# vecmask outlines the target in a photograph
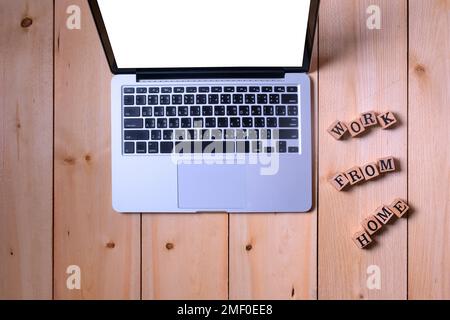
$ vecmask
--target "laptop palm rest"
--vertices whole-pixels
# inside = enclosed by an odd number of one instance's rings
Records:
[[[246,206],[246,165],[232,165],[184,164],[178,164],[177,170],[178,180],[178,206],[182,209],[192,209],[198,211],[207,209],[211,210],[244,209]]]

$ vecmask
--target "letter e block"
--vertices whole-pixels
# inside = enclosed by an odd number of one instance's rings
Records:
[[[347,127],[352,137],[356,137],[363,133],[366,130],[362,122],[361,123],[361,119],[357,119],[353,121],[349,123],[348,123]]]
[[[380,174],[379,169],[378,171],[377,164],[375,163],[371,163],[364,165],[362,168],[362,170],[365,180],[368,180],[367,181],[375,178],[379,176]]]
[[[359,182],[364,180],[364,176],[360,167],[354,167],[345,172],[345,174],[351,185],[354,185],[358,183]]]
[[[394,215],[393,210],[386,206],[381,206],[375,211],[374,215],[378,221],[385,225],[389,222]]]
[[[394,200],[389,207],[394,213],[398,218],[400,218],[404,216],[409,209],[409,207],[407,203],[401,199],[398,198]]]
[[[398,122],[395,116],[392,112],[386,112],[381,114],[377,117],[381,127],[383,128],[381,129],[387,129],[391,127],[397,123]]]
[[[383,225],[379,222],[375,216],[370,216],[362,221],[362,225],[369,235],[373,235],[374,234],[379,230],[381,229]]]
[[[340,121],[336,121],[329,127],[327,131],[337,140],[340,140],[348,130],[348,129],[345,124]]]
[[[345,175],[344,173],[338,173],[332,178],[328,181],[336,188],[336,190],[340,191],[344,189],[349,183],[349,181]]]
[[[395,162],[395,158],[393,157],[385,157],[387,158],[378,159],[379,172],[381,173],[385,173],[395,171],[396,169]]]
[[[352,239],[354,242],[358,247],[358,248],[362,249],[366,247],[371,243],[372,243],[372,239],[370,237],[367,232],[363,231],[359,231],[353,235]]]
[[[369,127],[373,126],[378,125],[378,122],[377,115],[375,112],[371,111],[370,112],[366,112],[361,114],[360,119],[364,127]]]

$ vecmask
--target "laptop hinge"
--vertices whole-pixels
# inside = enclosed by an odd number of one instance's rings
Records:
[[[244,71],[238,70],[216,71],[168,71],[136,72],[136,81],[151,80],[178,79],[249,79],[269,79],[284,78],[285,72],[279,69],[272,70],[258,70]]]

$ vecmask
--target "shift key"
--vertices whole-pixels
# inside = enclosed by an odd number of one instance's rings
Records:
[[[278,139],[285,140],[299,139],[299,131],[296,129],[280,129],[279,131],[279,135]]]

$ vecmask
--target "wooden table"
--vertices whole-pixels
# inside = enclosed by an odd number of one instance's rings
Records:
[[[0,281],[0,298],[85,299],[89,298],[146,299],[423,299],[450,298],[450,111],[450,0],[322,0],[311,76],[314,88],[315,166],[315,207],[309,214],[118,214],[111,209],[110,116],[110,72],[86,0],[0,0]],[[388,203],[396,197],[406,198],[413,209],[409,217],[387,227],[370,250],[360,250],[351,241],[352,232],[359,226],[360,220],[383,203]],[[350,120],[366,110],[391,110],[399,116],[401,124],[389,131],[374,129],[364,137],[337,142],[325,130],[335,119]],[[334,172],[390,155],[399,159],[401,171],[342,193],[335,191],[327,181]],[[81,6],[81,30],[66,29],[67,7],[73,4]],[[372,3],[381,7],[381,30],[368,30],[366,8]],[[81,290],[68,290],[66,268],[77,264],[81,269]],[[381,290],[367,288],[367,267],[377,265],[381,272]]]

